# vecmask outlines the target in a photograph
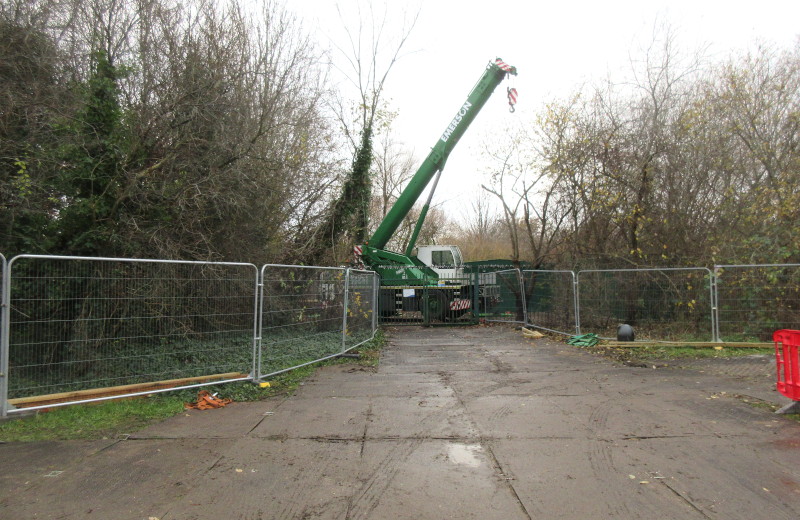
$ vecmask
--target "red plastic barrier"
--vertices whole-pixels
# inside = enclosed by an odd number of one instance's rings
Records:
[[[800,345],[800,330],[776,330],[773,335],[776,351],[777,385],[777,390],[786,397],[796,401],[800,401],[800,357],[798,353],[798,348]]]

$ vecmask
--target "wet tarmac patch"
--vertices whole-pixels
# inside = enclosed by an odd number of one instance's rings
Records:
[[[483,463],[477,455],[480,454],[485,450],[478,444],[470,444],[450,443],[447,447],[447,455],[449,460],[455,464],[471,467],[480,467]]]

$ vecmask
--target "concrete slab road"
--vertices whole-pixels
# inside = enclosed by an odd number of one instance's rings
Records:
[[[235,404],[221,410],[187,413],[150,427],[123,441],[10,444],[0,446],[0,518],[187,519],[518,519],[800,519],[800,424],[744,403],[742,395],[780,399],[765,383],[757,388],[752,381],[691,370],[621,366],[549,339],[527,340],[507,326],[463,328],[404,328],[393,331],[377,371],[347,365],[323,368],[293,396],[256,403]]]

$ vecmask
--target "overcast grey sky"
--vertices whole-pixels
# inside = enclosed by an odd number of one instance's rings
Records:
[[[385,94],[399,114],[394,126],[398,139],[414,150],[418,163],[422,161],[489,62],[499,56],[520,70],[513,84],[520,94],[516,114],[508,114],[504,84],[499,88],[451,155],[435,197],[455,218],[486,179],[480,160],[480,145],[491,135],[499,135],[509,118],[528,119],[547,101],[575,90],[581,83],[608,76],[621,80],[630,70],[630,62],[651,40],[656,23],[666,23],[676,31],[679,47],[689,50],[707,46],[710,58],[726,56],[733,50],[751,48],[758,40],[786,47],[794,45],[800,33],[800,0],[761,0],[756,2],[705,0],[608,0],[540,1],[398,0],[391,1],[375,0],[372,7],[376,13],[390,12],[387,35],[395,37],[402,31],[403,14],[420,14],[401,59],[391,71]],[[343,35],[336,7],[338,3],[348,23],[357,24],[357,0],[287,0],[287,7],[302,17],[307,28],[316,28],[322,45],[329,46],[331,37],[341,44]]]

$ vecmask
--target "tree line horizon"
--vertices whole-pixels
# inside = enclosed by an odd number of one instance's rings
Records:
[[[8,0],[0,8],[0,251],[6,255],[37,254],[336,265],[349,261],[351,249],[376,227],[414,171],[416,160],[392,137],[393,112],[380,97],[401,42],[381,75],[374,70],[353,100],[334,88],[330,79],[331,58],[281,3],[269,1],[253,14],[239,2],[151,0]],[[462,205],[468,209],[461,222],[433,207],[418,243],[455,243],[469,260],[505,259],[539,268],[677,267],[729,263],[800,263],[800,40],[787,49],[759,42],[753,48],[711,60],[701,50],[685,51],[669,27],[656,31],[650,47],[631,60],[630,75],[575,87],[494,137],[502,146],[487,141],[481,160],[487,175],[480,194]],[[415,224],[413,210],[390,246],[400,251]],[[369,56],[357,55],[352,63],[369,63]]]

